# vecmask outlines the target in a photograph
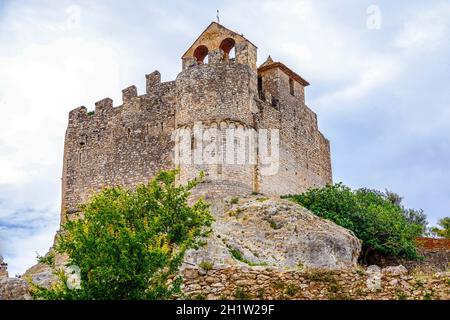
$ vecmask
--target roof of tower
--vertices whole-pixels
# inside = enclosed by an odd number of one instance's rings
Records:
[[[281,70],[294,80],[296,81],[305,87],[310,85],[310,83],[304,79],[281,62],[274,62],[270,55],[269,56],[265,62],[258,68],[258,73],[261,72],[275,68],[279,68]]]
[[[216,22],[212,22],[199,36],[189,48],[182,56],[182,58],[188,57],[192,56],[195,49],[198,45],[203,44],[209,44],[213,46],[218,48],[221,42],[222,41],[227,38],[232,38],[236,43],[247,42],[251,43],[252,45],[256,47],[253,43],[243,36],[243,34],[239,34],[231,30]],[[210,47],[210,50],[215,48]]]

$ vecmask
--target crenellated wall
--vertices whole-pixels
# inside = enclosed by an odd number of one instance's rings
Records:
[[[138,96],[135,86],[123,90],[123,104],[117,107],[113,107],[113,101],[107,98],[95,103],[95,113],[88,113],[85,107],[78,108],[70,112],[68,128],[66,132],[62,184],[62,212],[72,213],[76,211],[78,203],[86,201],[92,193],[99,190],[103,187],[116,185],[133,186],[141,182],[147,182],[158,170],[172,168],[172,158],[170,154],[172,147],[171,135],[175,127],[175,115],[176,93],[174,82],[161,83],[152,81],[148,81],[151,85],[147,85],[148,93]],[[62,222],[66,218],[62,215]]]

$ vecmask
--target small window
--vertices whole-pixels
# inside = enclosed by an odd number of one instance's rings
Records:
[[[225,61],[227,59],[234,59],[235,57],[235,49],[234,51],[235,45],[235,40],[231,38],[225,38],[221,43],[219,47],[223,50],[225,55],[224,57]]]
[[[272,96],[272,100],[271,103],[273,107],[277,107],[278,106],[278,102],[279,102],[277,98],[273,97]]]
[[[290,78],[289,81],[290,93],[293,97],[295,95],[294,88],[294,83],[293,79]]]
[[[265,98],[263,90],[263,81],[261,76],[258,76],[258,80],[257,85],[259,97],[261,100],[265,101]]]
[[[198,64],[203,64],[205,59],[205,57],[207,57],[209,51],[207,47],[203,45],[201,45],[195,49],[194,54],[193,54],[196,59]]]

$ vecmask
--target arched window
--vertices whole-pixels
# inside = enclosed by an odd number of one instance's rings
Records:
[[[225,38],[221,43],[219,47],[224,51],[225,55],[224,54],[224,59],[230,59],[234,58],[235,52],[234,47],[235,49],[235,40],[231,38]]]
[[[203,45],[201,45],[195,49],[194,54],[193,54],[196,59],[198,64],[203,64],[204,62],[205,57],[207,56],[209,51],[207,47]]]

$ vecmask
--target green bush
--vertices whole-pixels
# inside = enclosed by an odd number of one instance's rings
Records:
[[[450,239],[450,217],[444,217],[438,221],[438,225],[442,228],[435,227],[431,228],[431,232],[436,236],[445,238]]]
[[[55,254],[66,254],[69,258],[67,265],[75,265],[80,269],[81,288],[71,290],[68,285],[66,275],[61,271],[57,271],[61,281],[51,289],[33,286],[33,296],[38,299],[112,299],[116,300],[131,299],[169,299],[180,293],[181,278],[176,275],[183,261],[185,251],[190,248],[195,248],[202,244],[201,238],[209,233],[212,218],[207,205],[202,199],[190,206],[187,201],[191,189],[197,185],[200,180],[190,181],[184,186],[175,186],[176,171],[161,171],[150,183],[137,186],[132,190],[116,187],[104,190],[91,198],[89,202],[81,206],[84,218],[70,220],[63,225],[61,234],[56,241]]]
[[[409,221],[404,214],[404,208],[398,203],[389,198],[391,196],[375,190],[359,189],[354,191],[340,183],[333,185],[329,185],[323,188],[314,188],[300,195],[286,196],[290,199],[302,205],[319,216],[330,220],[343,227],[353,231],[362,242],[363,247],[362,260],[369,254],[376,252],[383,255],[389,255],[397,257],[418,258],[418,254],[415,245],[415,238],[422,234],[423,226]]]

